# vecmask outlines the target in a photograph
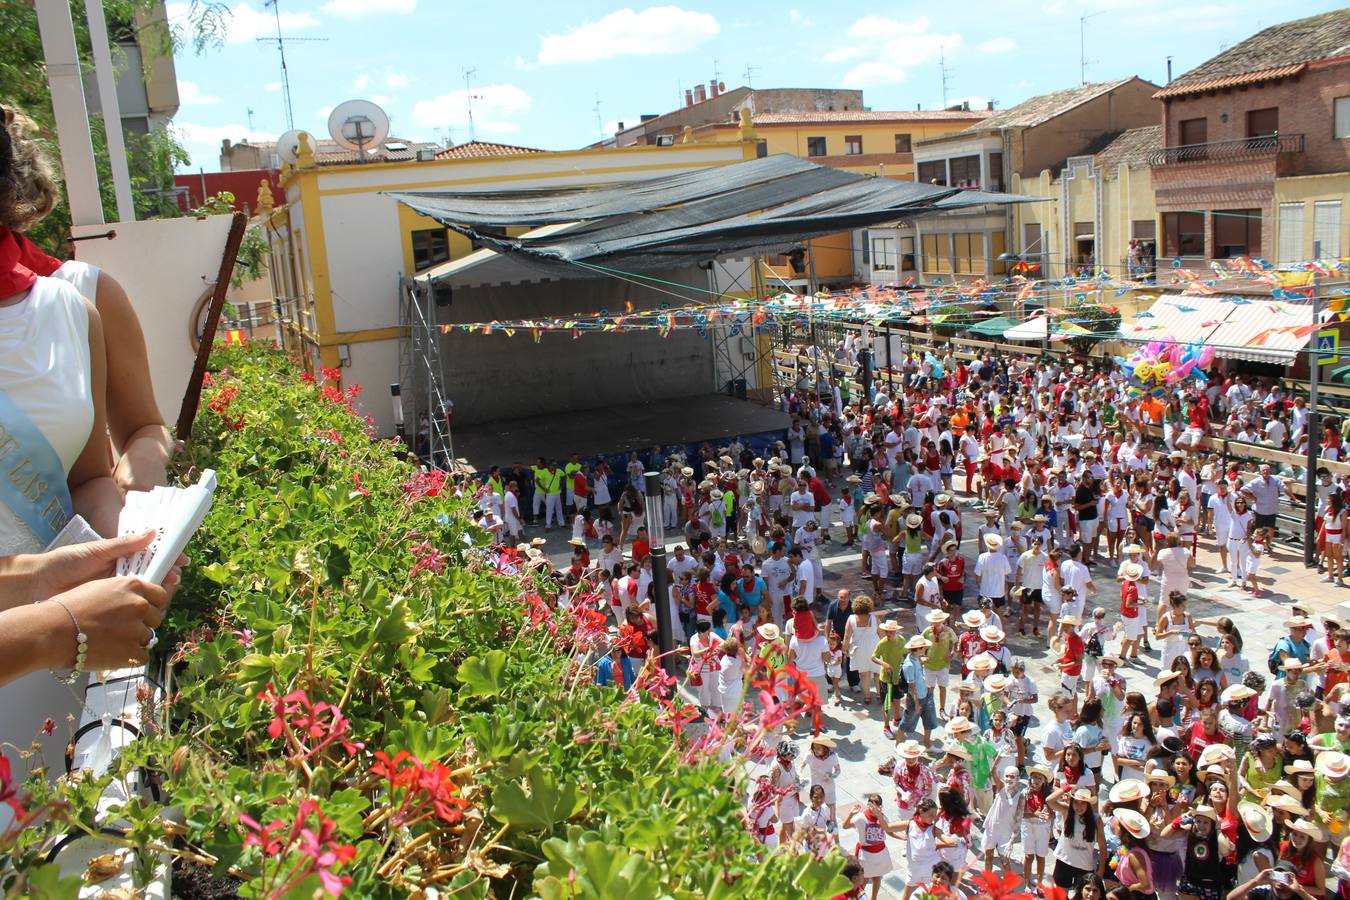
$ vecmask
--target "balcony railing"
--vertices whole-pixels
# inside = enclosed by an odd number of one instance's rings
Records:
[[[1154,151],[1149,158],[1150,165],[1159,166],[1193,162],[1234,160],[1266,157],[1281,153],[1301,153],[1304,149],[1304,134],[1275,134],[1234,140],[1172,146]]]

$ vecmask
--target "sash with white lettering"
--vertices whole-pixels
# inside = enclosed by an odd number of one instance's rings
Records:
[[[39,429],[4,391],[0,389],[0,502],[9,508],[29,529],[42,546],[49,544],[71,518],[72,508],[64,467],[56,452]]]

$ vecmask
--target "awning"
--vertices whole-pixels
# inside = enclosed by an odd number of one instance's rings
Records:
[[[1312,319],[1312,305],[1255,297],[1247,297],[1165,294],[1146,311],[1120,326],[1121,339],[1141,343],[1156,340],[1168,340],[1186,344],[1203,344],[1213,346],[1217,355],[1225,358],[1288,365],[1307,344],[1316,327]]]
[[[1045,316],[1037,316],[1021,322],[1003,332],[1003,337],[1010,340],[1029,341],[1037,340],[1044,341],[1047,336],[1047,324]],[[1056,336],[1064,333],[1057,323],[1050,322],[1049,334],[1052,339]]]
[[[1016,325],[1017,321],[1007,316],[1000,316],[975,323],[968,330],[968,334],[988,337],[1001,338],[1007,330]]]
[[[998,203],[1037,202],[1046,198],[961,190],[845,172],[782,154],[765,158],[642,181],[587,188],[565,188],[478,192],[393,192],[394,199],[493,250],[530,257],[537,264],[563,270],[570,276],[601,274],[602,266],[649,270],[763,252],[776,252],[803,240],[861,227],[942,214],[953,209]],[[503,236],[500,229],[565,223],[577,223],[564,234]]]
[[[1075,241],[1084,242],[1095,241],[1095,234],[1091,233],[1075,235]]]

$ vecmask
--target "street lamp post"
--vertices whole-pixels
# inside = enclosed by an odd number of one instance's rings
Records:
[[[653,585],[655,596],[654,605],[657,624],[657,642],[662,666],[668,675],[675,677],[673,630],[669,597],[669,584],[664,533],[661,473],[651,471],[644,473],[644,485],[646,516],[652,562]]]
[[[401,398],[401,383],[394,383],[389,386],[392,404],[394,425],[397,438],[406,444],[403,409]]]

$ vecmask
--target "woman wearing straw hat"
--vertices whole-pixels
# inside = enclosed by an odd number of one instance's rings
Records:
[[[1325,860],[1325,847],[1326,835],[1318,825],[1306,819],[1298,819],[1288,827],[1286,838],[1279,844],[1278,859],[1293,865],[1296,870],[1295,875],[1296,883],[1315,897],[1326,883]]]
[[[1125,660],[1138,660],[1139,644],[1143,636],[1146,613],[1141,609],[1139,585],[1145,574],[1142,564],[1127,561],[1120,567],[1121,587],[1120,613],[1123,631],[1120,657]]]
[[[1201,900],[1222,900],[1233,879],[1223,860],[1233,852],[1232,842],[1219,832],[1219,814],[1211,807],[1203,804],[1167,824],[1162,831],[1163,838],[1170,838],[1179,833],[1185,836],[1183,876],[1179,888],[1182,894]]]
[[[1094,874],[1104,876],[1108,857],[1104,828],[1095,808],[1096,796],[1090,788],[1080,787],[1067,791],[1057,791],[1051,795],[1050,804],[1060,815],[1059,838],[1052,853],[1055,861],[1052,878],[1056,886],[1067,889],[1077,886],[1084,877]]]
[[[1146,844],[1152,832],[1149,821],[1139,812],[1126,808],[1117,808],[1112,815],[1121,844],[1120,852],[1116,859],[1114,872],[1116,879],[1121,885],[1121,890],[1112,893],[1122,900],[1155,900],[1157,892],[1153,883],[1152,867]]]

